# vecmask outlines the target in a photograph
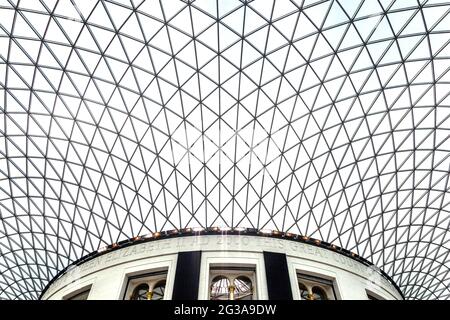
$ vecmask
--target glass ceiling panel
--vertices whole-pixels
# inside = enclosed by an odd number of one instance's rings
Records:
[[[287,231],[325,240],[360,254],[392,276],[408,299],[449,299],[449,243],[450,97],[450,1],[381,0],[375,1],[202,0],[126,1],[25,1],[1,0],[0,11],[0,298],[36,299],[50,279],[71,262],[107,244],[151,232],[188,227],[228,226]]]

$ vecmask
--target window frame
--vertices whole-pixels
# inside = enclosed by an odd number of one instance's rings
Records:
[[[210,280],[209,273],[210,267],[220,265],[235,266],[240,268],[245,267],[250,267],[255,269],[255,283],[253,284],[255,288],[255,292],[258,300],[268,300],[268,295],[266,277],[265,266],[263,256],[261,252],[245,251],[236,251],[232,253],[232,256],[224,256],[222,253],[214,251],[203,251],[200,272],[201,276],[199,282],[199,287],[198,300],[209,300]]]
[[[305,300],[301,295],[299,285],[300,281],[307,289],[309,294],[311,294],[314,287],[317,287],[323,291],[326,295],[328,300],[340,300],[340,296],[337,283],[336,278],[323,274],[318,273],[314,273],[304,270],[295,268],[295,281],[296,289],[298,300]],[[330,299],[331,296],[330,293],[333,295],[333,299]]]
[[[238,264],[210,264],[208,271],[208,300],[211,300],[211,291],[213,280],[219,276],[222,276],[228,279],[230,286],[234,286],[234,281],[238,278],[242,276],[246,277],[251,281],[252,295],[252,300],[258,300],[257,279],[256,270],[256,266],[245,266]],[[241,299],[228,299],[222,301],[232,301],[241,300]]]
[[[146,283],[149,287],[149,291],[153,291],[157,284],[164,280],[165,286],[164,295],[162,300],[168,299],[167,292],[166,288],[167,288],[168,269],[166,267],[165,269],[152,271],[146,270],[145,272],[127,276],[124,293],[123,292],[122,300],[132,300],[131,298],[133,294],[135,289],[140,285]]]
[[[366,294],[368,300],[386,300],[386,298],[385,298],[379,294],[378,294],[371,290],[366,288],[365,290]],[[369,298],[372,297],[373,299]]]
[[[89,300],[90,295],[92,290],[92,284],[89,284],[68,293],[63,296],[62,300],[74,300],[73,298],[87,292],[87,298],[82,300]]]

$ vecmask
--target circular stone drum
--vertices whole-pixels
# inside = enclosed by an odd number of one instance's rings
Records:
[[[313,239],[285,234],[254,232],[205,232],[194,232],[188,229],[188,232],[173,234],[155,234],[106,247],[77,262],[58,275],[46,288],[40,299],[119,299],[147,300],[170,299],[228,300],[281,299],[307,300],[332,299],[403,299],[401,292],[393,281],[381,271],[367,261],[348,251]]]

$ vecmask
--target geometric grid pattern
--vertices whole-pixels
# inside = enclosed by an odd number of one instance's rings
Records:
[[[0,297],[8,299],[36,299],[51,278],[73,261],[105,245],[150,232],[189,227],[228,226],[287,231],[321,239],[353,251],[383,269],[399,285],[407,299],[450,299],[450,280],[450,190],[450,1],[432,0],[259,0],[249,1],[227,0],[123,0],[119,1],[45,0],[34,1],[0,0]]]

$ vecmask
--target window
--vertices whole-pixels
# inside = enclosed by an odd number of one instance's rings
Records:
[[[228,278],[224,276],[217,276],[212,280],[211,289],[211,300],[229,300],[230,298],[230,288],[231,284]]]
[[[309,294],[308,289],[302,282],[299,282],[300,295],[302,299],[308,299]]]
[[[79,289],[77,292],[73,293],[64,299],[67,300],[87,300],[90,292],[90,287],[87,289],[85,288],[80,291]]]
[[[309,275],[303,274],[297,274],[299,290],[301,299],[308,300],[336,300],[336,296],[333,281]]]
[[[149,292],[150,294],[149,285],[145,283],[141,283],[135,288],[131,297],[131,300],[149,300],[148,298]]]
[[[312,291],[312,300],[328,300],[327,296],[325,292],[322,288],[318,287],[313,287],[311,291]]]
[[[134,276],[128,278],[127,288],[125,294],[124,299],[135,300],[164,300],[166,281],[167,271],[161,271],[159,272],[147,273],[142,275]]]
[[[236,267],[212,267],[210,271],[210,279],[212,279],[210,285],[210,300],[254,300],[254,284],[255,274],[254,269],[250,268]]]
[[[380,300],[378,298],[370,294],[367,294],[368,299],[371,300]]]
[[[370,300],[383,300],[385,299],[380,296],[368,290],[366,290],[367,298]]]
[[[160,281],[154,286],[154,287],[152,291],[153,294],[151,299],[154,300],[163,300],[165,291],[166,281],[164,280]]]
[[[244,276],[240,276],[235,279],[234,280],[234,296],[235,300],[252,300],[253,291],[252,282],[248,277]]]

